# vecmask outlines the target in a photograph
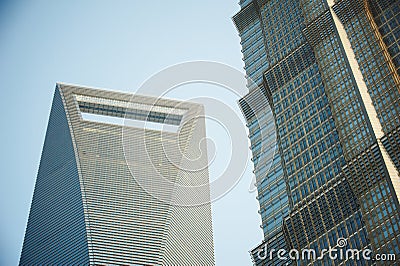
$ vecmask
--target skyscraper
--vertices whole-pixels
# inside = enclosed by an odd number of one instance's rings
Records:
[[[214,265],[212,224],[209,198],[207,166],[189,170],[184,160],[193,159],[203,160],[207,150],[200,141],[205,137],[204,110],[202,105],[197,104],[81,87],[57,83],[52,106],[21,256],[19,265]],[[185,187],[202,186],[206,188],[191,194],[185,193]],[[200,161],[196,165],[201,166],[204,162]]]
[[[371,249],[374,256],[381,254],[396,254],[400,260],[400,218],[399,213],[400,175],[400,2],[393,0],[337,0],[298,1],[294,0],[244,0],[240,2],[241,9],[233,18],[240,35],[246,74],[256,85],[249,85],[249,93],[240,100],[240,105],[249,127],[264,239],[260,245],[250,252],[256,265],[283,265],[291,261],[261,253],[267,245],[269,249],[314,249],[319,257],[322,250],[338,246],[337,239],[345,239],[345,249]],[[326,255],[319,259],[301,260],[297,264],[334,265],[369,265],[375,263],[366,259],[345,258],[333,260]],[[274,152],[259,134],[268,127],[275,127],[277,144],[271,170],[263,169],[265,162],[259,159]],[[274,119],[266,120],[259,119],[270,108]]]

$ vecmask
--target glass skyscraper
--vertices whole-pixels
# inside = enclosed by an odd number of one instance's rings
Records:
[[[214,265],[213,240],[210,198],[208,186],[208,169],[200,167],[195,171],[185,166],[183,158],[199,158],[199,141],[205,137],[204,108],[198,104],[102,90],[57,83],[52,106],[33,197],[19,265]],[[191,186],[205,185],[205,189],[189,195],[182,189],[182,185]],[[207,150],[202,145],[202,153]]]
[[[393,0],[299,0],[241,0],[241,9],[233,18],[241,39],[242,50],[246,74],[256,85],[249,84],[249,93],[240,100],[240,105],[247,122],[249,129],[262,223],[264,241],[250,252],[256,265],[283,265],[292,263],[300,265],[392,265],[400,262],[400,214],[399,210],[400,178],[400,2]],[[291,250],[314,249],[319,258],[322,250],[338,246],[338,239],[345,239],[345,249],[371,249],[374,257],[380,254],[396,254],[397,261],[386,262],[355,258],[331,259],[326,255],[318,259],[292,261],[264,255],[261,251],[266,248]],[[268,147],[268,135],[259,134],[268,127],[276,127],[276,147]],[[271,169],[262,168],[266,163],[262,158],[274,153]],[[267,109],[271,109],[271,118],[263,119],[268,114]]]

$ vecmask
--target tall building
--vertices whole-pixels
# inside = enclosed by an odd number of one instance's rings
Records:
[[[400,2],[395,0],[313,0],[243,0],[239,2],[241,9],[233,18],[241,39],[242,50],[246,74],[256,85],[249,84],[249,93],[240,100],[240,106],[247,121],[257,184],[264,241],[250,252],[256,265],[284,265],[292,262],[260,253],[266,246],[270,249],[298,250],[313,249],[319,257],[322,250],[338,246],[337,239],[346,239],[345,249],[372,249],[373,257],[379,254],[397,254],[397,264],[400,259],[400,214],[399,210],[400,180]],[[376,263],[367,259],[330,259],[327,255],[322,258],[296,261],[298,265],[372,265]],[[269,127],[276,127],[276,148],[271,169],[263,169],[262,157],[274,152],[268,144],[268,135],[259,133]],[[274,119],[263,120],[269,108]]]
[[[183,185],[208,187],[208,168],[188,169],[184,164],[185,159],[199,158],[199,143],[205,136],[204,110],[202,105],[197,104],[87,88],[57,83],[52,106],[20,260],[20,265],[214,265],[212,222],[209,189],[198,190],[196,194],[186,194]],[[201,146],[203,154],[207,147]]]

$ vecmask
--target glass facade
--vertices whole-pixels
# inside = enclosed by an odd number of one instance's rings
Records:
[[[396,254],[400,260],[399,204],[400,188],[399,164],[400,148],[399,144],[400,112],[399,96],[400,86],[398,57],[399,5],[398,1],[330,1],[254,0],[241,3],[241,10],[233,18],[239,32],[247,75],[256,82],[257,87],[249,87],[249,94],[241,98],[240,105],[247,121],[257,183],[264,238],[263,243],[250,252],[256,265],[284,265],[287,261],[277,263],[269,258],[260,259],[257,254],[264,244],[277,243],[277,235],[283,232],[285,240],[280,248],[301,250],[308,248],[316,250],[318,256],[324,248],[335,247],[337,239],[346,238],[348,249],[372,249],[373,254]],[[275,126],[277,145],[272,167],[265,172],[257,170],[263,168],[257,160],[275,149],[257,152],[256,146],[261,142],[253,128],[262,128],[269,125]],[[373,261],[351,259],[347,260],[330,260],[327,256],[322,259],[293,261],[297,265],[374,265]],[[264,108],[272,110],[273,116],[266,121],[260,119],[263,110],[253,111],[266,100]],[[262,75],[262,82],[256,72],[249,71],[254,61],[261,62],[259,71]],[[283,195],[288,204],[276,208],[276,195]],[[263,34],[262,40],[248,34],[249,29],[256,34]],[[256,90],[262,91],[257,101],[253,95]],[[247,17],[246,12],[250,7],[255,15]],[[253,51],[253,46],[258,46],[260,51]],[[263,54],[258,58],[253,55],[258,53]],[[264,43],[260,47],[253,42]],[[276,215],[277,208],[282,216]],[[252,49],[252,54],[245,53]]]
[[[155,178],[157,172],[174,184],[187,183],[194,185],[208,183],[208,169],[188,173],[183,165],[180,169],[163,155],[163,140],[173,144],[178,135],[187,157],[197,156],[199,140],[205,137],[205,125],[203,120],[192,119],[194,115],[204,112],[201,105],[153,98],[73,86],[58,83],[49,122],[22,252],[19,265],[214,265],[211,207],[209,203],[189,207],[173,204],[150,193],[140,181],[144,178],[158,191],[173,199],[197,197],[205,199],[209,196],[209,189],[194,195],[184,195],[165,185]],[[130,135],[123,135],[123,126],[95,120],[84,119],[83,113],[113,117],[125,117],[129,120],[151,122],[174,126],[184,124],[180,133],[147,130],[127,124]],[[146,142],[147,151],[135,149],[138,143]],[[133,149],[124,149],[123,140]],[[133,160],[126,160],[131,153],[133,153]],[[171,158],[179,157],[179,154],[170,154]],[[149,157],[155,161],[144,160]]]

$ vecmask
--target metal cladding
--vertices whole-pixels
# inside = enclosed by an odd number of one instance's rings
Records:
[[[184,163],[177,165],[175,159],[198,157],[200,140],[205,138],[204,110],[200,104],[176,101],[62,84],[57,84],[52,107],[20,261],[20,265],[214,265],[212,222],[209,190],[206,189],[209,181],[207,167],[195,171],[188,169]],[[193,195],[188,195],[178,188],[184,185],[203,185],[204,189]],[[162,153],[163,144],[177,142],[180,147],[172,147],[167,155]],[[161,126],[161,128],[146,128],[136,126],[136,122]],[[90,115],[106,117],[105,121],[91,120]],[[176,204],[195,201],[199,197],[204,204]],[[126,124],[114,123],[114,119],[122,119]],[[166,186],[159,180],[167,180],[170,185]],[[140,150],[135,146],[140,143],[145,149]],[[154,190],[148,190],[147,184],[152,184]],[[206,147],[201,146],[202,150],[206,154]],[[168,127],[173,130],[162,130]],[[144,185],[143,178],[148,181]]]
[[[241,11],[233,17],[240,35],[247,77],[257,84],[259,88],[249,87],[250,92],[239,101],[249,128],[258,193],[264,238],[262,244],[250,251],[255,265],[277,265],[288,262],[268,257],[260,259],[258,251],[266,244],[276,249],[314,249],[320,255],[321,250],[336,246],[338,239],[347,239],[347,249],[371,249],[374,254],[397,254],[397,263],[400,258],[400,215],[399,211],[400,183],[399,169],[400,147],[399,137],[400,125],[400,1],[351,0],[283,1],[276,0],[262,1],[241,1]],[[256,130],[272,124],[276,127],[276,151],[281,171],[260,172],[257,157],[262,156],[257,148],[264,141]],[[321,259],[299,260],[297,265],[338,265],[357,263],[354,259],[332,260],[326,256]],[[264,95],[268,95],[268,108],[272,109],[273,116],[272,121],[260,121],[255,115],[261,112],[257,106],[265,103]],[[253,95],[255,90],[266,91],[257,101]],[[283,180],[285,184],[276,191],[276,180]],[[284,244],[277,241],[280,232],[285,236]],[[373,262],[360,259],[360,265],[369,265]],[[272,150],[264,150],[267,155]],[[249,13],[258,15],[245,16]]]

